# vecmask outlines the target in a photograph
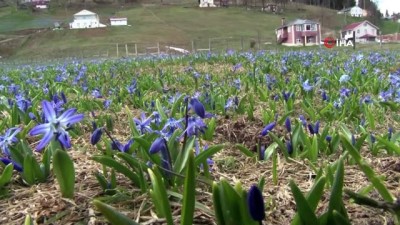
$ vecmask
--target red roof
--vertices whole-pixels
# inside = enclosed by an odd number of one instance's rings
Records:
[[[360,37],[358,38],[364,38],[377,37],[374,35],[366,34]]]
[[[343,30],[344,31],[352,30],[356,27],[364,22],[365,21],[361,22],[358,22],[350,24],[344,27]]]

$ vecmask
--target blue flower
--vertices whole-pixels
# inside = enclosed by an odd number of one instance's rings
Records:
[[[204,118],[205,118],[205,109],[202,103],[196,98],[191,98],[190,101],[190,105],[193,110],[199,117]]]
[[[332,136],[328,135],[325,137],[325,140],[330,143],[332,140]]]
[[[292,143],[289,139],[287,142],[286,140],[286,146],[288,153],[288,154],[292,154],[293,152],[293,148]]]
[[[96,145],[100,140],[103,133],[103,129],[102,128],[99,128],[95,129],[95,130],[91,136],[91,140],[90,140],[92,145]]]
[[[307,122],[304,116],[302,114],[301,116],[300,114],[299,119],[301,122],[304,128],[305,127],[307,126]]]
[[[327,95],[325,89],[323,92],[322,90],[321,96],[323,101],[328,101],[329,99],[329,97]]]
[[[265,207],[263,197],[261,192],[257,186],[253,184],[248,192],[247,199],[247,201],[249,212],[253,220],[257,221],[261,221],[265,219],[266,214],[265,213]]]
[[[18,140],[15,136],[21,131],[21,128],[17,127],[12,128],[8,129],[4,135],[0,136],[0,147],[2,151],[5,155],[10,156],[9,146],[18,142]]]
[[[104,108],[107,109],[110,107],[112,101],[107,99],[107,101],[106,99],[103,103]]]
[[[261,132],[261,136],[264,136],[268,134],[276,125],[276,121],[275,121],[273,122],[272,122],[265,126]]]
[[[304,90],[304,91],[308,92],[312,90],[313,88],[314,87],[309,84],[309,80],[308,79],[304,82],[303,82],[302,86]]]
[[[207,128],[206,124],[204,122],[201,118],[195,117],[190,117],[188,121],[188,124],[186,129],[185,132],[183,132],[181,136],[183,136],[186,132],[189,137],[191,136],[195,136],[199,134],[199,132],[202,133],[204,133]]]
[[[339,80],[340,83],[344,83],[350,80],[350,76],[345,74],[341,76]]]
[[[165,149],[168,147],[166,147],[164,138],[160,137],[158,138],[154,141],[150,147],[149,152],[151,154],[155,154],[161,151],[167,150]]]
[[[111,147],[113,150],[117,150],[123,152],[128,152],[130,148],[134,141],[133,139],[130,140],[126,143],[128,144],[123,145],[123,144],[116,140],[113,140],[111,144]]]
[[[74,124],[81,121],[85,116],[82,114],[75,114],[77,110],[73,108],[67,110],[58,117],[57,118],[56,113],[50,102],[43,100],[42,103],[42,108],[46,123],[41,124],[36,126],[30,130],[29,135],[34,136],[40,134],[44,135],[38,146],[36,148],[38,151],[43,149],[54,137],[61,143],[63,147],[67,148],[71,148],[70,139],[67,130]]]
[[[143,113],[145,112],[141,113],[141,118],[140,120],[136,118],[133,119],[136,125],[137,131],[138,129],[141,133],[142,134],[149,133],[153,132],[153,131],[150,126],[150,124],[152,120],[152,116],[149,116],[147,119],[145,113]]]
[[[23,170],[22,166],[16,162],[8,158],[0,158],[0,160],[3,164],[7,165],[11,163],[12,164],[13,164],[14,169],[19,172],[22,172]]]
[[[291,128],[291,122],[289,117],[287,117],[285,121],[285,126],[288,132],[290,133],[292,129]]]

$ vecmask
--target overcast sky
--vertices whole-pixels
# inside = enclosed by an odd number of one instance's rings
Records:
[[[400,12],[400,0],[375,0],[375,2],[378,6],[378,7],[383,14],[385,14],[387,8],[387,11],[388,9],[390,15],[394,12]]]

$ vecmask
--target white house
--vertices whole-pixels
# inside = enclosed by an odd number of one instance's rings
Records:
[[[379,28],[370,22],[366,20],[364,21],[350,24],[344,27],[341,31],[341,38],[346,39],[352,38],[353,36],[353,31],[355,31],[355,34],[356,42],[364,43],[369,42],[374,42],[379,34]]]
[[[74,15],[74,20],[71,24],[70,22],[70,29],[76,29],[91,28],[106,27],[105,25],[100,23],[100,21],[99,16],[95,13],[87,10],[83,10],[75,14]]]
[[[214,5],[214,0],[199,0],[199,7],[203,8],[204,7],[216,7],[215,3]]]
[[[366,13],[367,12],[358,6],[354,6],[354,7],[344,9],[338,12],[338,14],[347,14],[353,17],[361,17],[365,16]]]
[[[125,17],[111,17],[110,20],[110,25],[113,26],[126,26],[127,24],[127,18]]]

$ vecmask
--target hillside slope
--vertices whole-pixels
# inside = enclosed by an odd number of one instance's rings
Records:
[[[198,48],[208,48],[211,37],[213,46],[224,48],[229,47],[248,47],[250,41],[269,42],[275,44],[275,30],[281,23],[281,19],[291,20],[297,18],[310,19],[318,21],[322,24],[322,36],[332,36],[344,25],[355,20],[337,14],[338,11],[299,4],[292,4],[287,7],[283,14],[278,15],[262,12],[256,9],[249,9],[236,7],[224,8],[201,9],[195,6],[177,6],[141,5],[125,6],[124,8],[96,7],[88,9],[98,13],[103,23],[107,23],[108,18],[115,15],[128,17],[128,23],[133,26],[123,27],[109,27],[100,29],[80,30],[71,30],[67,29],[54,31],[50,29],[30,36],[16,52],[15,57],[19,58],[28,55],[32,57],[49,57],[74,56],[78,54],[93,54],[101,51],[116,54],[116,44],[119,43],[119,52],[125,52],[125,43],[137,43],[138,51],[146,51],[146,47],[153,46],[159,41],[161,46],[170,45],[189,49],[193,47]],[[17,29],[35,28],[41,26],[34,21],[48,21],[47,27],[52,26],[53,21],[60,21],[66,24],[71,21],[73,15],[79,9],[59,10],[38,14],[21,11],[8,14],[0,10],[0,20],[9,22],[0,24],[0,33],[13,33]],[[132,53],[133,44],[127,46]],[[19,25],[13,26],[13,21]]]

